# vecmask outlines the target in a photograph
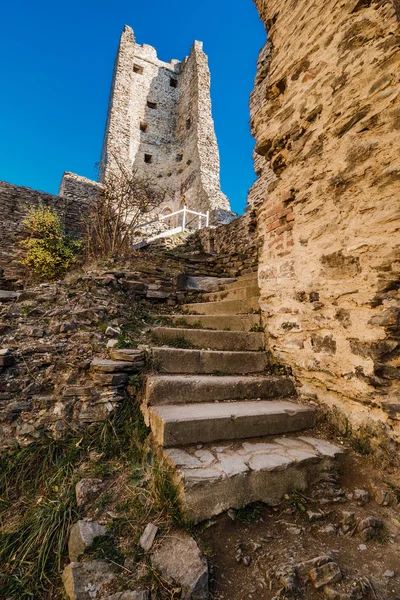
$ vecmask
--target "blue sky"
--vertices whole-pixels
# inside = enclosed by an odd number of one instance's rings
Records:
[[[127,1],[71,0],[66,4],[47,0],[16,0],[2,4],[0,30],[0,179],[56,194],[63,172],[70,171],[95,179],[94,164],[99,160],[105,121],[112,70],[120,34],[125,23],[132,26],[138,43],[147,43],[157,48],[159,58],[166,61],[186,56],[194,39],[203,40],[211,71],[213,113],[220,150],[222,188],[231,200],[232,209],[238,212],[243,210],[248,189],[255,178],[251,156],[254,144],[249,131],[249,95],[252,88],[258,51],[265,42],[265,33],[252,0],[204,0],[195,3],[170,0]]]

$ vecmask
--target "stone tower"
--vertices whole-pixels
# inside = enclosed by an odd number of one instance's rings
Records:
[[[207,58],[202,49],[202,42],[195,41],[188,56],[182,62],[175,60],[164,62],[158,59],[156,49],[146,44],[140,45],[135,42],[133,30],[126,25],[122,33],[115,63],[101,161],[102,167],[99,180],[104,181],[110,169],[116,169],[119,162],[141,174],[150,175],[167,192],[166,201],[162,208],[165,214],[181,209],[185,204],[190,209],[202,211],[210,210],[214,221],[220,221],[231,215],[229,201],[220,188],[220,172],[219,154],[211,112],[210,77]]]

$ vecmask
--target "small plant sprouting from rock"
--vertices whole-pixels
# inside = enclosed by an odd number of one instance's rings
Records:
[[[276,363],[269,365],[269,370],[272,375],[285,376],[292,375],[292,370],[290,366],[282,364]]]
[[[298,490],[294,490],[291,494],[285,494],[284,499],[288,505],[294,507],[296,511],[302,514],[306,513],[306,508],[307,500]]]
[[[265,328],[261,324],[257,323],[256,323],[251,327],[250,332],[264,332]]]
[[[26,251],[26,255],[21,261],[28,271],[41,280],[52,280],[63,276],[78,260],[81,247],[81,242],[75,239],[65,231],[60,215],[52,208],[39,204],[37,208],[32,208],[23,223],[29,233],[29,237],[19,242]]]

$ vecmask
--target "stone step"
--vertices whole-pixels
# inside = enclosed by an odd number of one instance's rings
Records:
[[[256,351],[263,350],[265,346],[265,340],[264,333],[260,332],[246,332],[211,330],[162,327],[154,327],[153,332],[160,341],[175,343],[179,348],[179,340],[183,339],[197,347],[214,350],[224,350],[237,351],[241,350],[252,351]]]
[[[234,282],[230,282],[223,285],[223,289],[233,290],[234,289],[244,287],[258,287],[258,273],[256,272],[245,276],[241,276],[237,278]]]
[[[236,315],[186,315],[168,315],[168,318],[173,322],[183,326],[188,325],[198,325],[206,329],[240,331],[249,331],[253,327],[260,325],[260,314]],[[162,319],[166,315],[159,315],[158,317]]]
[[[193,314],[216,315],[225,315],[230,314],[234,315],[239,314],[245,314],[252,313],[260,310],[258,296],[255,296],[251,298],[235,300],[226,300],[215,302],[210,302],[186,304],[183,305],[183,310]]]
[[[166,447],[223,440],[229,440],[287,433],[315,427],[315,409],[284,400],[258,401],[246,401],[215,403],[216,402],[183,405],[173,404],[166,406],[152,406],[149,411],[149,420],[154,440],[158,445]]]
[[[181,349],[166,347],[154,347],[152,350],[152,355],[159,371],[164,373],[209,374],[217,373],[222,374],[248,374],[261,373],[265,371],[269,364],[267,352],[248,352],[242,351],[234,352],[226,351]]]
[[[232,376],[182,375],[149,375],[146,380],[145,395],[145,402],[149,405],[186,404],[193,403],[221,402],[237,400],[269,399],[290,396],[294,394],[294,385],[292,380],[286,377],[278,376]]]
[[[245,441],[239,440],[230,443],[187,446],[165,449],[164,454],[165,459],[176,471],[176,480],[187,518],[195,522],[208,519],[231,508],[239,509],[249,504],[260,501],[273,506],[279,504],[285,494],[289,494],[296,490],[304,492],[325,473],[339,467],[345,452],[342,448],[324,440],[308,436],[292,438],[262,438]]]
[[[187,276],[185,283],[185,290],[194,290],[208,292],[214,291],[220,289],[224,286],[235,282],[237,280],[234,278],[210,277]]]
[[[252,298],[252,297],[259,296],[259,290],[258,285],[253,285],[246,287],[236,287],[232,289],[227,289],[215,292],[209,293],[205,293],[201,295],[201,299],[206,302],[215,302],[223,300],[232,300]]]

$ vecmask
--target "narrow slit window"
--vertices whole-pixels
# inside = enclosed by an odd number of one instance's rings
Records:
[[[176,156],[176,162],[181,162],[183,159],[183,153],[178,153]]]
[[[170,78],[170,87],[175,88],[177,88],[178,82],[178,80],[174,78]]]
[[[191,118],[189,117],[186,121],[186,128],[188,131],[191,127]]]
[[[137,64],[134,64],[133,67],[133,72],[137,74],[143,74],[144,68],[141,66]]]
[[[151,154],[144,154],[144,162],[148,164],[152,163],[152,158],[153,158]]]
[[[143,122],[141,122],[140,125],[140,131],[145,132],[143,133],[147,132],[148,127],[147,123]]]
[[[156,109],[157,107],[157,103],[151,101],[147,101],[147,104],[148,108],[152,109]]]

